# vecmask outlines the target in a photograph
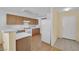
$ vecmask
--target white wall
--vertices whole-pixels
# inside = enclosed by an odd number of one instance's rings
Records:
[[[50,24],[51,30],[51,46],[53,46],[54,45],[56,41],[54,33],[54,13],[53,15],[54,11],[53,8],[51,8],[50,13],[50,17],[51,21],[50,19],[51,26]]]
[[[6,13],[2,12],[0,12],[0,25],[6,25]]]

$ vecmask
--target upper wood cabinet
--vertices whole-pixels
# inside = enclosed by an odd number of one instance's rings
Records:
[[[30,24],[33,25],[37,25],[38,23],[38,19],[29,18],[25,17],[23,17],[23,20],[30,21],[29,25]]]
[[[37,25],[38,24],[38,20],[36,19],[30,19],[29,17],[30,24],[33,25]]]
[[[29,18],[26,17],[13,15],[7,14],[7,23],[8,25],[12,25],[17,24],[18,25],[19,24],[23,24],[23,22],[24,20],[29,21],[31,22],[29,24],[33,25],[37,25],[38,24],[38,20],[37,19]]]
[[[16,18],[17,16],[7,14],[7,24],[10,25],[16,24]]]
[[[17,16],[16,19],[16,24],[23,24],[23,18],[21,16]]]

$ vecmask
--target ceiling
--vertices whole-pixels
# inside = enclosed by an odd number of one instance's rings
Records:
[[[13,12],[22,14],[27,15],[27,14],[35,17],[42,17],[47,15],[50,11],[50,7],[0,7],[1,12],[2,11],[9,12]]]
[[[79,12],[79,7],[54,7],[55,9],[56,10],[60,12],[65,12],[64,9],[67,8],[71,8],[71,10],[69,11],[75,12]]]
[[[35,18],[39,17],[43,17],[47,15],[49,12],[50,14],[50,11],[51,7],[0,7],[0,11],[14,13],[20,13],[18,14],[28,16],[31,17],[35,17],[33,18],[37,17]],[[69,8],[69,7],[53,7],[54,9],[60,12],[64,12],[66,11],[62,11],[64,10],[62,9]],[[79,12],[79,7],[70,7],[72,9],[70,11],[76,12],[74,11]]]

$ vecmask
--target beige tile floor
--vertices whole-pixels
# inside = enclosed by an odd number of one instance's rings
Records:
[[[56,43],[55,43],[54,47],[58,48],[64,51],[79,51],[79,42],[73,40],[67,39],[57,39]]]

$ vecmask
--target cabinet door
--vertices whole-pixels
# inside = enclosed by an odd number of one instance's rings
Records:
[[[35,25],[37,25],[38,24],[38,20],[36,19],[28,19],[30,20],[30,24]]]
[[[38,20],[36,18],[35,22],[36,26],[38,24]]]
[[[23,18],[21,16],[17,16],[16,20],[16,24],[23,24]]]
[[[7,18],[7,23],[8,25],[12,25],[16,24],[16,16],[14,15],[9,15],[8,13]]]
[[[38,28],[36,29],[32,29],[32,34],[33,36],[36,35],[40,34],[40,29]]]
[[[23,24],[23,22],[24,20],[29,21],[31,22],[29,24],[33,25],[37,25],[38,24],[38,20],[36,19],[29,18],[20,16],[12,15],[8,14],[7,17],[7,24],[10,25],[19,24]]]
[[[31,49],[31,37],[25,37],[27,38],[18,39],[16,42],[16,50],[19,51],[30,51]]]

